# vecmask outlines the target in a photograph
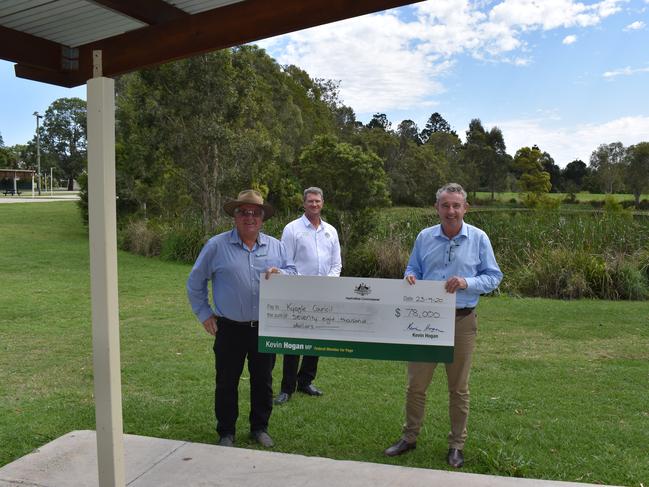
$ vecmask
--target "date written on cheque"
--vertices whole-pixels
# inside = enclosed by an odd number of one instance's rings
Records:
[[[403,302],[429,303],[439,304],[444,302],[444,299],[441,297],[434,297],[414,296],[403,296]]]
[[[415,308],[406,308],[408,307],[401,308],[397,307],[395,310],[395,317],[400,318],[398,317],[412,318],[431,319],[431,318],[435,319],[440,318],[440,313],[436,311],[432,310],[419,310]]]

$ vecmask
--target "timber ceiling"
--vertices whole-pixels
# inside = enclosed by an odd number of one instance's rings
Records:
[[[138,69],[219,49],[235,46],[286,33],[416,2],[421,0],[0,0],[0,58],[15,63],[15,72],[18,77],[69,87],[85,84],[93,75],[92,52],[101,49],[103,76],[111,77]]]

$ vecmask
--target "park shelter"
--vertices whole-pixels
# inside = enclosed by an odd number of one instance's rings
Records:
[[[88,140],[89,225],[94,377],[99,486],[121,486],[125,485],[121,395],[117,277],[115,186],[114,77],[134,70],[348,18],[413,3],[418,0],[57,0],[3,0],[0,4],[0,59],[15,63],[15,76],[36,81],[68,87],[87,84]]]
[[[23,170],[17,169],[7,168],[5,169],[0,169],[0,181],[8,180],[12,180],[11,188],[0,188],[1,189],[13,189],[14,193],[17,193],[18,189],[17,185],[17,181],[22,180],[32,180],[36,171],[30,170]]]

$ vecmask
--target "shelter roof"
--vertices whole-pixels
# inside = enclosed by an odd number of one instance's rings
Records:
[[[35,171],[33,170],[24,170],[8,168],[0,168],[0,179],[21,179],[24,177],[31,178]]]
[[[0,5],[0,58],[15,63],[15,72],[18,77],[69,87],[83,84],[93,76],[93,51],[102,50],[102,76],[111,77],[141,68],[245,43],[352,17],[413,3],[419,0],[139,0],[1,0]]]

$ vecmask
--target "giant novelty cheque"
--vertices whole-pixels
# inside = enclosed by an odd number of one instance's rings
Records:
[[[455,294],[446,293],[443,281],[418,281],[412,286],[404,280],[344,277],[297,276],[272,275],[270,279],[261,279],[260,294],[259,351],[269,353],[328,356],[410,361],[451,362],[453,358],[455,311]]]

